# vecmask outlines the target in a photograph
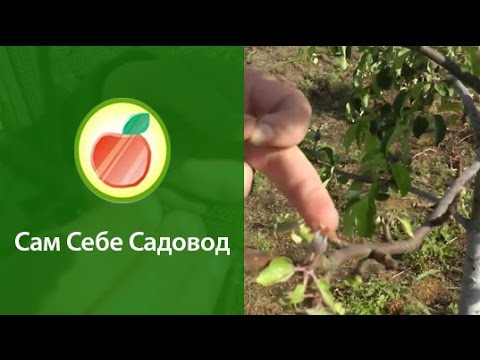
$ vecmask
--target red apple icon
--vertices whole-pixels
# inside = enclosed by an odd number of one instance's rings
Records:
[[[141,134],[147,130],[149,125],[149,113],[140,113],[134,115],[128,120],[123,129],[122,134],[112,133],[105,133],[98,139],[93,147],[91,159],[94,170],[100,179],[106,184],[112,187],[119,188],[124,188],[136,186],[144,179],[148,172],[150,166],[151,156],[151,151],[148,142]]]

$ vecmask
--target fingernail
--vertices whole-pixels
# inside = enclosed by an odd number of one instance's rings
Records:
[[[263,145],[273,140],[274,134],[274,132],[272,128],[269,124],[265,123],[260,123],[254,131],[250,139],[251,143],[255,145]]]

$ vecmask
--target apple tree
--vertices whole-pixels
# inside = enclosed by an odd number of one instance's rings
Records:
[[[318,130],[306,146],[306,155],[321,168],[322,179],[326,183],[333,177],[349,186],[347,204],[342,214],[342,228],[345,238],[328,238],[319,232],[313,233],[302,223],[295,224],[290,231],[292,240],[308,247],[310,256],[301,264],[296,264],[287,257],[278,257],[271,260],[255,279],[260,285],[269,286],[298,276],[298,283],[286,296],[288,303],[301,313],[314,314],[343,314],[346,310],[335,299],[330,289],[330,283],[340,265],[353,260],[359,270],[366,260],[379,262],[387,268],[395,269],[403,254],[418,250],[432,229],[450,220],[459,222],[466,230],[468,243],[465,257],[459,309],[460,314],[480,314],[480,175],[476,175],[480,167],[480,153],[470,163],[458,165],[456,177],[445,190],[439,189],[440,197],[432,195],[423,188],[413,186],[410,150],[413,138],[419,138],[426,132],[432,133],[433,146],[439,146],[444,139],[449,125],[459,121],[468,121],[478,145],[480,138],[480,118],[470,91],[477,97],[480,91],[480,47],[465,46],[439,47],[418,46],[412,47],[351,47],[343,46],[320,49],[312,46],[305,50],[313,58],[320,51],[327,51],[339,69],[353,68],[351,79],[352,90],[345,107],[345,116],[349,126],[343,138],[343,145],[346,150],[356,145],[360,151],[358,173],[347,173],[336,162],[337,156],[332,148],[317,146],[322,135]],[[405,218],[397,218],[403,229],[404,239],[388,239],[388,224],[377,215],[377,204],[393,194],[402,197],[413,194],[431,202],[432,206],[426,219],[416,228]],[[456,207],[473,179],[473,196],[471,213],[468,218],[459,214]],[[353,234],[370,238],[381,229],[386,230],[387,241],[374,241],[361,244],[352,244],[347,239]],[[352,287],[362,281],[358,271],[346,280]]]

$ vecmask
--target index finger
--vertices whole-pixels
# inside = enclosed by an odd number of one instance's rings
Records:
[[[303,217],[308,225],[314,230],[323,230],[328,234],[334,233],[338,227],[339,219],[338,213],[333,202],[315,169],[298,147],[283,149],[258,147],[251,145],[245,145],[245,160],[254,168],[265,174],[290,201]]]

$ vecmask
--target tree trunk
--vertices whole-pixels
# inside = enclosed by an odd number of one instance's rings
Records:
[[[472,205],[472,214],[467,234],[467,245],[461,291],[459,315],[480,315],[480,172],[475,176],[474,195]]]

